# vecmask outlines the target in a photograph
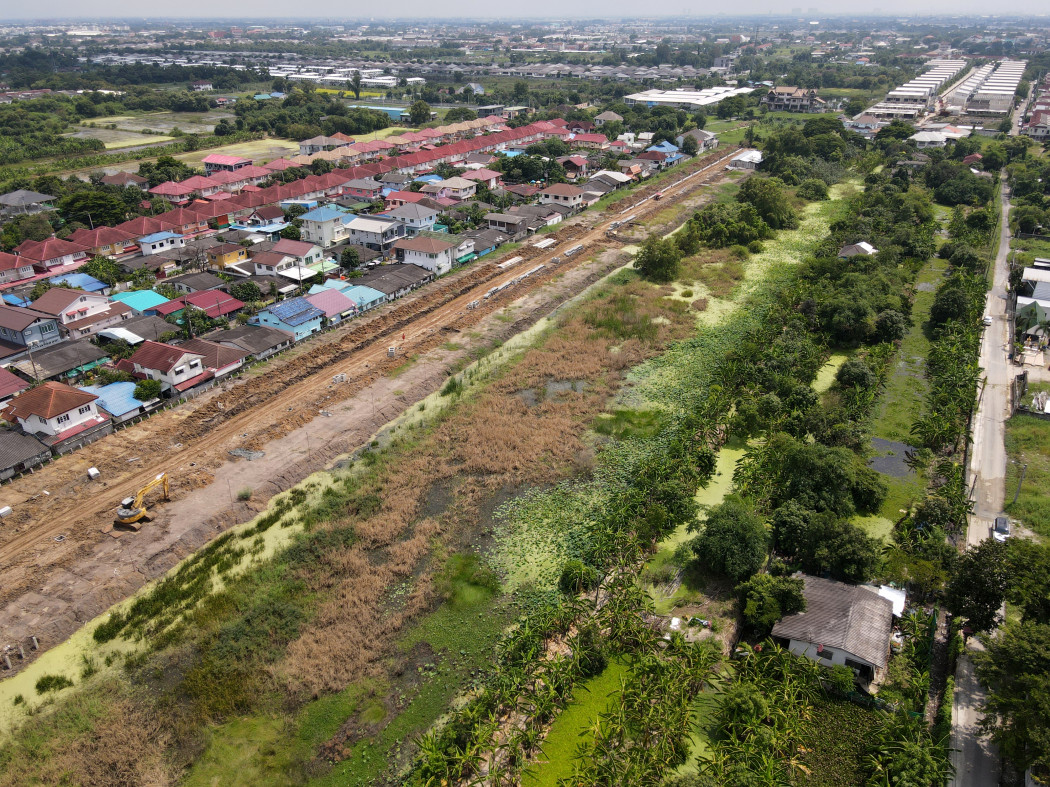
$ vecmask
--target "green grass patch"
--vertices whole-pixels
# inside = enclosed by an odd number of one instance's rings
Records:
[[[583,734],[593,726],[598,716],[620,690],[621,680],[629,672],[624,662],[613,660],[602,673],[576,687],[573,692],[571,701],[563,712],[555,719],[543,744],[537,763],[524,772],[522,782],[526,787],[557,787],[560,779],[571,776],[574,756]]]
[[[803,748],[807,749],[801,758],[810,772],[809,776],[800,776],[799,784],[811,785],[815,787],[851,787],[865,783],[866,747],[872,738],[879,719],[879,712],[866,709],[847,701],[817,700],[802,731]]]
[[[1006,424],[1005,444],[1008,458],[1005,485],[1007,503],[1005,509],[1009,515],[1043,537],[1050,537],[1050,494],[1046,493],[1050,485],[1050,423],[1031,415],[1019,414],[1009,419]],[[1012,501],[1017,490],[1023,465],[1027,466],[1016,504]]]
[[[919,273],[916,292],[911,315],[912,324],[902,341],[898,359],[887,378],[885,390],[881,394],[872,429],[872,436],[907,443],[910,438],[910,430],[921,407],[928,386],[925,377],[925,364],[930,348],[926,327],[935,293],[943,277],[945,269],[945,261],[934,259],[927,262]]]
[[[647,438],[655,436],[664,425],[664,417],[662,412],[657,410],[616,409],[612,414],[602,414],[593,422],[592,427],[597,433],[619,439],[638,438]]]

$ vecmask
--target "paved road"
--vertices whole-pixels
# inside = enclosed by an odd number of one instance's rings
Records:
[[[1009,350],[1009,324],[1006,318],[1007,256],[1009,252],[1008,191],[1004,184],[1001,211],[1001,236],[985,313],[992,317],[992,325],[986,329],[981,349],[981,365],[987,379],[973,426],[973,443],[970,459],[970,478],[974,482],[974,512],[970,518],[966,542],[971,546],[989,537],[992,521],[1003,509],[1006,457],[1004,441],[1006,420],[1009,414],[1009,380],[1014,372],[1007,358]],[[978,736],[977,725],[981,717],[978,709],[984,700],[984,692],[974,675],[970,653],[982,649],[976,638],[971,638],[967,650],[958,660],[953,701],[952,758],[956,774],[952,782],[953,787],[994,787],[1000,780],[999,756],[995,747],[986,739]]]

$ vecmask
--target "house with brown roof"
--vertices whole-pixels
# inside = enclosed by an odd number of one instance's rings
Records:
[[[417,236],[410,238],[403,238],[397,241],[393,246],[399,260],[409,264],[414,264],[431,271],[436,275],[441,275],[450,271],[453,263],[456,243],[431,237]]]
[[[308,266],[320,261],[324,255],[321,248],[315,244],[303,241],[297,241],[283,238],[273,245],[272,251],[296,258],[301,266]]]
[[[146,340],[128,360],[135,374],[145,379],[160,380],[164,393],[182,392],[213,377],[213,373],[205,370],[203,353],[186,350],[182,347]]]
[[[82,432],[108,423],[108,418],[98,412],[96,405],[97,396],[58,382],[47,382],[15,397],[11,400],[4,412],[6,419],[16,421],[26,433],[36,435],[46,444],[51,446],[69,439]]]
[[[205,368],[219,378],[230,374],[243,366],[244,360],[248,357],[249,353],[239,348],[196,337],[179,345],[183,350],[200,354]]]
[[[136,174],[127,172],[119,172],[111,175],[103,176],[100,180],[101,184],[123,187],[135,187],[145,191],[149,181],[145,178]]]
[[[5,368],[0,367],[0,412],[4,408],[12,397],[17,395],[29,388],[31,384],[22,378],[15,375]]]
[[[783,643],[792,652],[827,666],[843,665],[853,670],[858,677],[867,682],[880,679],[888,661],[893,621],[893,602],[873,589],[807,575],[803,577],[806,606],[805,611],[782,618],[772,629],[772,638]]]
[[[20,356],[29,348],[42,348],[63,341],[56,317],[31,308],[15,307],[5,304],[0,304],[0,358],[12,358]]]
[[[547,186],[539,192],[539,203],[557,205],[566,207],[575,212],[582,208],[584,190],[576,186],[565,183],[558,183]]]
[[[133,315],[132,309],[125,304],[118,301],[111,301],[104,295],[60,287],[53,287],[32,303],[32,308],[56,319],[61,330],[70,337],[75,339],[91,335],[102,329],[118,324]]]
[[[246,261],[248,257],[247,249],[239,244],[231,243],[223,243],[207,250],[208,266],[214,269],[222,270],[228,265]]]

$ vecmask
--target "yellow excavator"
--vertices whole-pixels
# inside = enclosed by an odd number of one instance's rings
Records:
[[[162,487],[164,501],[169,500],[169,483],[167,474],[163,471],[140,489],[134,498],[129,497],[122,500],[116,514],[116,524],[138,530],[142,523],[150,521],[144,501],[147,494],[157,487]]]

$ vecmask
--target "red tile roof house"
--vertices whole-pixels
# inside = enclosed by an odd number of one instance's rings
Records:
[[[213,378],[214,374],[204,368],[204,354],[187,350],[182,347],[146,340],[127,361],[134,369],[135,374],[146,379],[159,380],[162,384],[162,391],[170,395],[174,392],[182,392]]]
[[[137,251],[136,235],[114,227],[103,226],[93,229],[82,228],[75,231],[68,237],[69,241],[88,247],[92,255],[113,257],[132,252]]]
[[[37,272],[51,274],[61,267],[63,273],[74,269],[88,260],[88,248],[79,244],[53,237],[42,241],[25,240],[14,249],[15,254],[30,261]]]
[[[105,296],[80,290],[53,287],[32,303],[32,309],[56,318],[61,330],[74,339],[85,337],[130,318],[133,313],[131,308],[118,301],[111,301]]]
[[[13,374],[4,368],[0,368],[0,411],[4,408],[12,397],[29,388],[32,384]]]
[[[31,260],[17,255],[4,252],[0,252],[0,286],[11,284],[33,277],[35,270]]]
[[[35,435],[44,443],[60,453],[64,450],[69,450],[112,431],[112,425],[109,418],[99,413],[96,406],[97,396],[58,382],[47,382],[13,398],[4,412],[4,417],[10,420],[16,420],[25,432]]]
[[[149,193],[170,198],[176,201],[184,200],[196,193],[202,196],[209,196],[219,191],[222,184],[210,178],[199,176],[192,176],[181,182],[168,181],[150,189]]]
[[[568,141],[571,146],[589,149],[602,150],[608,149],[610,145],[609,141],[604,134],[597,134],[584,133],[576,135]]]
[[[186,294],[180,298],[187,306],[204,311],[209,318],[216,319],[223,317],[230,317],[243,308],[245,304],[241,301],[219,290],[207,290]]]
[[[207,218],[188,208],[176,208],[158,215],[154,218],[169,222],[174,225],[171,231],[184,236],[194,236],[209,231]]]
[[[392,191],[385,197],[386,209],[390,209],[400,207],[405,204],[416,203],[423,199],[425,195],[420,193],[405,191]]]

